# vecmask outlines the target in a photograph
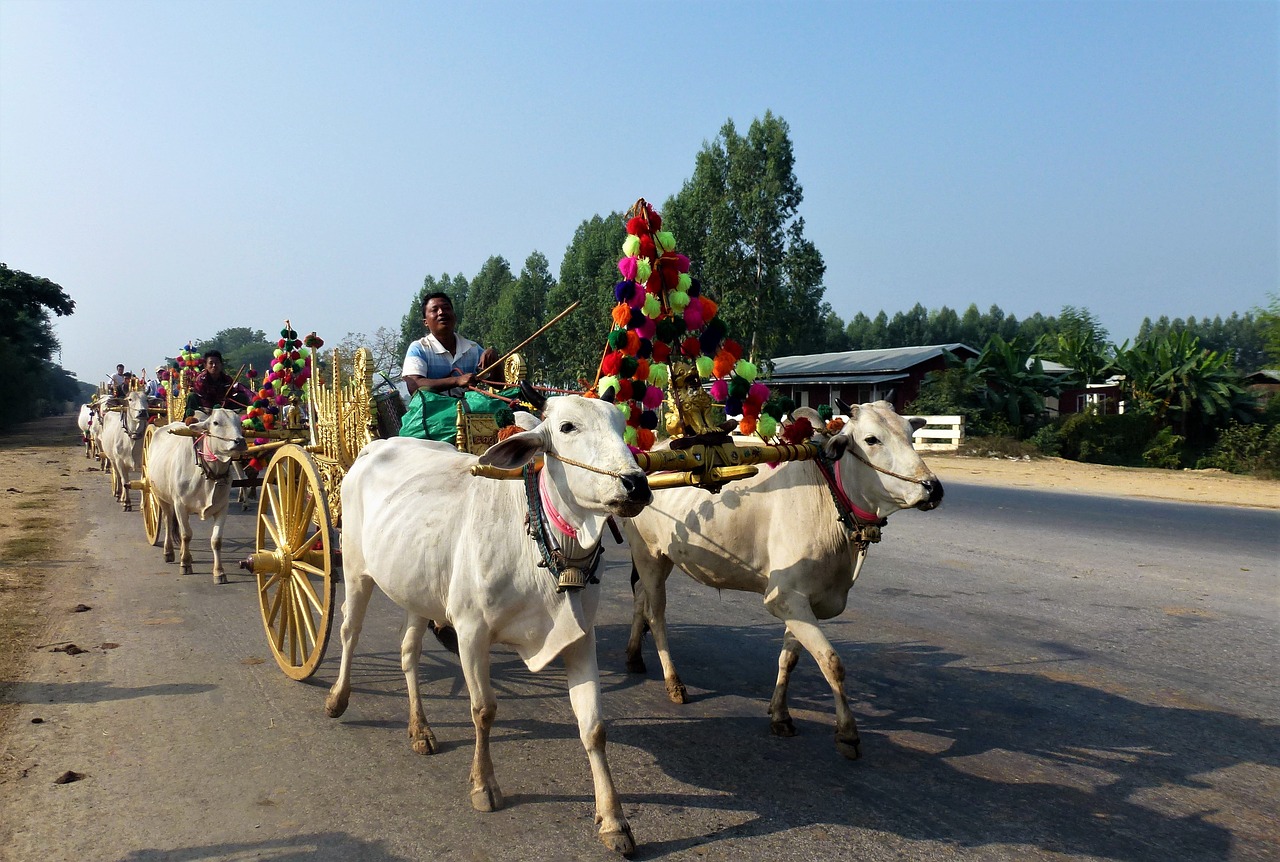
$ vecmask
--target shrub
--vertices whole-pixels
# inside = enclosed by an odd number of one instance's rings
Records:
[[[1088,412],[1068,416],[1058,429],[1062,457],[1086,462],[1122,466],[1143,466],[1143,454],[1148,448],[1156,430],[1153,418],[1143,413],[1100,415]]]
[[[1180,469],[1182,465],[1182,448],[1185,442],[1185,438],[1174,434],[1171,428],[1166,426],[1160,429],[1146,449],[1142,452],[1142,459],[1147,466],[1164,469]]]
[[[1042,453],[1034,446],[1027,442],[1021,441],[1015,437],[1006,435],[995,436],[967,437],[957,453],[966,456],[988,457],[1030,458],[1038,456]]]
[[[1062,451],[1062,441],[1059,427],[1054,424],[1046,424],[1034,433],[1027,442],[1038,450],[1042,455],[1054,457],[1060,456]]]
[[[1196,465],[1197,469],[1216,468],[1234,473],[1252,474],[1265,478],[1280,478],[1280,425],[1244,424],[1233,422],[1221,432],[1218,440],[1207,455],[1199,460]]]

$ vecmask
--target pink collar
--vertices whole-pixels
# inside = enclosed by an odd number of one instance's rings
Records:
[[[844,490],[840,475],[840,460],[836,460],[833,471],[835,481],[834,484],[834,489],[840,497],[842,503],[853,513],[856,518],[873,523],[877,523],[881,520],[878,516],[861,509],[854,504]]]
[[[210,440],[207,434],[201,434],[197,441],[199,445],[196,452],[207,462],[214,462],[218,460],[217,456],[212,449]]]
[[[546,483],[546,470],[542,469],[539,473],[539,488],[541,504],[551,523],[565,536],[576,541],[577,537],[577,531],[558,510],[552,502],[550,493]]]

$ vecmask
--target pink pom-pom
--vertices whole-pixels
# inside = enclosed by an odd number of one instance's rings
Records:
[[[750,387],[746,398],[757,403],[762,404],[769,399],[770,392],[769,387],[762,383],[753,383]]]
[[[726,380],[722,379],[716,379],[711,383],[710,390],[710,395],[714,402],[722,403],[728,398],[728,384]]]
[[[687,273],[690,269],[690,259],[685,255],[680,253],[676,253],[675,257],[677,265],[677,271],[680,273]]]
[[[701,303],[691,302],[685,309],[683,316],[687,329],[691,331],[696,330],[701,328],[704,323]]]
[[[657,319],[645,317],[644,321],[635,331],[640,338],[648,339],[652,339],[656,336],[657,326]]]
[[[655,409],[661,405],[664,397],[663,390],[654,386],[650,386],[646,388],[642,401],[644,407],[651,410]]]
[[[277,406],[283,406],[288,404],[288,399],[282,395],[278,395],[275,400]]]
[[[627,257],[619,260],[618,266],[623,279],[626,280],[635,280],[637,273],[637,259],[634,257]]]
[[[633,309],[640,309],[643,305],[647,294],[645,290],[640,289],[636,289],[628,299],[627,302],[628,306]]]

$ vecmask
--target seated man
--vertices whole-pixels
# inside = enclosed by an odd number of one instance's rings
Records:
[[[466,388],[476,383],[478,371],[498,360],[497,352],[491,348],[485,349],[456,332],[457,318],[450,297],[444,293],[437,292],[424,297],[422,309],[428,333],[410,345],[403,364],[402,375],[410,395],[410,410],[418,414],[416,419],[402,424],[401,435],[453,442],[457,398],[466,395]]]
[[[241,414],[252,403],[254,396],[248,389],[225,374],[222,354],[216,350],[211,350],[204,354],[204,370],[197,375],[185,405],[184,421],[189,425],[199,420],[198,411],[206,416],[214,407],[224,407]]]
[[[111,393],[112,397],[123,397],[127,395],[130,375],[125,372],[125,368],[123,364],[117,364],[115,373],[109,377]]]

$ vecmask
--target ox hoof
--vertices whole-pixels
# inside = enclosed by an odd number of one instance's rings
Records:
[[[181,574],[186,575],[192,575],[194,571],[192,563],[184,562],[181,566]]]
[[[429,732],[424,736],[415,738],[412,743],[412,748],[415,753],[421,755],[431,755],[437,753],[438,749],[438,745],[433,733]]]
[[[223,573],[216,573],[213,577],[214,584],[224,584],[228,583],[227,576]]]
[[[623,824],[622,828],[617,831],[601,832],[599,836],[603,844],[611,850],[624,856],[631,856],[636,850],[635,841],[628,824]]]
[[[345,696],[340,696],[336,694],[330,694],[327,698],[325,704],[325,711],[328,716],[332,718],[338,718],[344,714],[348,705],[348,698]]]
[[[839,754],[848,759],[852,760],[856,760],[860,759],[860,740],[856,738],[851,740],[836,738],[836,748]]]
[[[175,560],[175,554],[172,550],[164,552],[164,561],[167,563],[173,563]]]
[[[638,652],[634,655],[628,655],[626,662],[626,668],[629,673],[643,674],[647,672],[647,668],[644,659]]]
[[[684,704],[688,702],[687,690],[683,683],[678,679],[666,680],[666,691],[671,702],[677,704]]]
[[[492,812],[503,808],[503,798],[500,790],[496,786],[476,788],[471,791],[471,802],[475,810],[482,812]]]
[[[789,738],[796,736],[796,730],[793,722],[790,717],[780,720],[771,720],[770,726],[771,732],[774,736]]]

